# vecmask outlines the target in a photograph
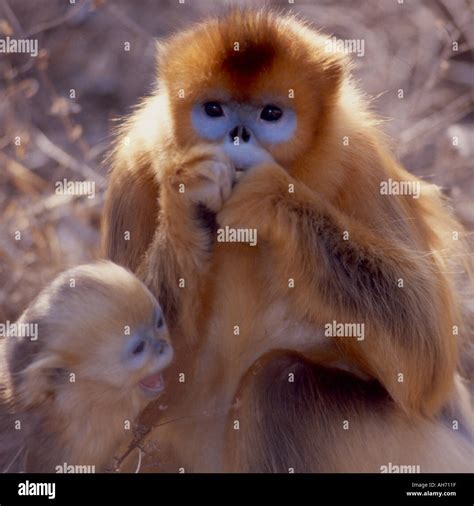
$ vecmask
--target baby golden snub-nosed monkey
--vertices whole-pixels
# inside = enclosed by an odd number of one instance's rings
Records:
[[[171,362],[173,354],[161,309],[150,291],[127,270],[109,261],[101,261],[73,268],[61,274],[37,296],[14,325],[17,330],[0,339],[0,472],[51,472],[78,467],[104,471],[122,442],[130,435],[135,419],[150,400],[161,394],[164,388],[162,372]]]
[[[244,374],[259,357],[274,349],[297,351],[316,364],[337,364],[361,377],[375,379],[395,404],[386,417],[377,419],[382,433],[384,423],[396,430],[398,411],[415,423],[424,417],[436,419],[454,396],[457,359],[456,333],[463,333],[459,300],[452,275],[456,261],[466,257],[460,227],[447,208],[438,189],[417,179],[394,160],[364,97],[350,79],[350,65],[345,55],[328,50],[327,38],[295,18],[266,10],[236,10],[220,18],[210,19],[178,33],[160,45],[158,81],[155,93],[125,122],[110,160],[112,167],[104,214],[103,239],[105,256],[135,271],[159,300],[175,343],[176,360],[169,370],[167,418],[182,420],[161,426],[153,433],[168,447],[161,449],[166,470],[208,471],[223,470],[229,410]],[[327,428],[340,425],[339,410],[324,396]],[[263,415],[285,420],[284,403],[275,396]],[[333,325],[363,325],[363,336],[326,332]],[[314,469],[317,456],[301,450],[306,459],[299,470]],[[245,389],[258,401],[262,397],[261,382]],[[361,410],[372,401],[369,390],[360,390]],[[317,409],[307,413],[316,428]],[[299,399],[286,390],[289,405]],[[265,445],[270,459],[277,446]],[[385,191],[388,183],[405,191]],[[251,443],[245,450],[251,454],[259,448]],[[250,237],[256,239],[247,243],[231,239]],[[318,375],[309,377],[317,390]]]

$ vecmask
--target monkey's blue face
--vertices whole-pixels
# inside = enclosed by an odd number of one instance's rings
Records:
[[[239,103],[232,100],[210,100],[197,103],[192,108],[192,121],[193,127],[200,137],[208,141],[219,143],[238,169],[246,169],[257,164],[273,160],[269,150],[273,146],[289,141],[295,133],[297,122],[294,110],[276,101],[269,100],[262,104],[246,103]]]
[[[136,330],[127,340],[122,351],[122,361],[126,365],[128,372],[134,377],[139,378],[139,386],[141,391],[148,397],[152,397],[158,395],[163,390],[164,386],[163,379],[161,375],[162,370],[168,366],[172,359],[173,355],[173,351],[167,337],[168,333],[162,314],[161,309],[157,307],[151,325]]]

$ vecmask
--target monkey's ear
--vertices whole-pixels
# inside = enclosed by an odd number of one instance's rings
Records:
[[[51,354],[37,359],[21,372],[22,375],[20,397],[22,404],[26,407],[30,407],[38,405],[53,397],[55,387],[60,383],[67,373],[64,368],[64,362],[57,354]]]

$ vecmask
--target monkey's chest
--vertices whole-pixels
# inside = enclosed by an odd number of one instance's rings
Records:
[[[272,265],[261,258],[252,247],[226,247],[219,248],[212,272],[212,288],[207,291],[210,298],[210,308],[202,338],[203,344],[191,358],[190,385],[198,385],[199,389],[189,388],[185,397],[177,397],[174,411],[167,414],[171,419],[183,417],[183,421],[162,428],[167,432],[162,437],[175,449],[178,456],[175,467],[182,467],[203,471],[221,471],[221,460],[228,413],[241,379],[250,366],[264,354],[273,349],[287,349],[299,351],[306,354],[327,345],[322,326],[303,321],[295,317],[290,300],[277,292],[272,283],[278,281],[271,276]]]
[[[208,333],[210,346],[224,357],[239,357],[239,362],[249,365],[267,351],[278,348],[287,348],[305,353],[332,345],[331,341],[324,334],[324,325],[303,320],[296,315],[291,299],[294,288],[283,293],[278,287],[289,280],[279,279],[276,268],[272,266],[272,259],[262,251],[248,246],[226,246],[218,250],[214,269],[212,315],[209,322]]]

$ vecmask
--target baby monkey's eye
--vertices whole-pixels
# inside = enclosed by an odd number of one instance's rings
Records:
[[[283,111],[278,107],[274,105],[270,104],[267,104],[263,109],[261,113],[260,118],[266,121],[278,121],[281,117],[283,113]]]
[[[132,351],[133,355],[137,355],[143,352],[145,348],[145,341],[142,340],[134,347]]]
[[[224,115],[224,112],[221,105],[217,102],[208,102],[204,104],[204,108],[207,115],[211,117],[220,117]]]

